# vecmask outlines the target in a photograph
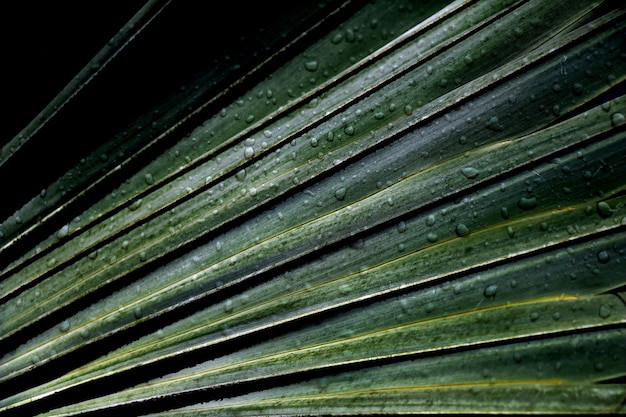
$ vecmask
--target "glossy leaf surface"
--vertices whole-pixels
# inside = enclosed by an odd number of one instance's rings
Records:
[[[597,413],[622,411],[626,390],[625,339],[626,162],[625,13],[611,2],[481,1],[447,2],[330,2],[285,13],[283,30],[292,36],[270,44],[243,68],[197,74],[198,94],[183,89],[151,114],[159,119],[146,128],[143,114],[132,129],[105,142],[59,179],[49,178],[45,189],[2,223],[0,318],[2,415],[32,415],[284,415],[464,413]],[[137,15],[148,42],[159,17],[192,11],[150,1]],[[53,118],[65,116],[53,112],[50,118],[32,122],[34,144]],[[26,150],[16,147],[5,157],[16,159]],[[76,77],[89,95],[89,81]],[[117,63],[116,53],[101,58]],[[108,77],[106,66],[96,76]]]

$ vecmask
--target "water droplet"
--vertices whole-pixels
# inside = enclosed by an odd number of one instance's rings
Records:
[[[310,60],[310,61],[305,62],[304,66],[307,71],[313,72],[317,70],[318,68],[318,62],[314,60]]]
[[[151,185],[154,183],[154,179],[151,173],[146,173],[144,177],[146,184]]]
[[[504,126],[502,126],[499,120],[496,116],[493,116],[486,122],[485,127],[490,130],[500,132],[504,131]]]
[[[431,232],[427,234],[427,240],[431,243],[435,243],[438,239],[438,235],[436,234],[437,233]]]
[[[602,201],[597,204],[597,209],[598,213],[601,217],[606,218],[610,217],[612,214],[612,210],[609,204],[603,201]]]
[[[626,123],[626,117],[621,113],[617,112],[612,114],[611,119],[613,126],[620,126]]]
[[[227,313],[231,312],[233,309],[233,302],[231,299],[227,299],[224,304],[224,311]]]
[[[500,211],[501,211],[501,215],[503,219],[507,219],[509,218],[509,214],[508,209],[507,207],[502,207]]]
[[[340,201],[343,201],[345,197],[346,193],[346,189],[342,187],[342,188],[337,189],[334,194],[335,198]]]
[[[250,159],[251,158],[254,156],[255,152],[254,148],[250,146],[246,146],[244,149],[244,156],[246,159]]]
[[[435,216],[433,214],[429,214],[431,215],[428,215],[425,221],[425,224],[428,226],[433,226],[436,220]]]
[[[384,118],[384,113],[379,111],[374,114],[374,118],[379,120]]]
[[[493,284],[486,287],[484,291],[484,296],[488,298],[491,298],[495,296],[497,291],[497,285]]]
[[[559,312],[554,312],[552,316],[553,320],[557,321],[560,320],[561,316]]]
[[[470,54],[466,54],[463,59],[464,63],[469,66],[470,65],[473,63],[473,59],[471,55]]]
[[[142,316],[142,311],[140,306],[136,306],[133,311],[133,313],[136,319],[140,319]]]
[[[355,131],[355,130],[354,126],[350,125],[349,125],[344,128],[344,132],[345,134],[350,136],[354,135]]]
[[[598,261],[603,264],[605,264],[609,262],[610,258],[609,253],[605,250],[601,250],[603,251],[598,252],[597,257]]]
[[[67,237],[67,236],[69,232],[69,225],[65,224],[61,229],[57,231],[56,236],[59,240],[64,238]]]
[[[312,147],[316,147],[318,146],[318,142],[316,138],[311,138],[310,143],[310,144]]]
[[[535,321],[539,318],[539,314],[536,312],[532,312],[530,315],[530,319],[531,321]]]
[[[469,235],[470,231],[468,227],[464,224],[463,223],[459,223],[456,227],[456,232],[457,236],[462,237]]]
[[[533,209],[537,206],[537,199],[534,197],[523,197],[517,202],[518,207],[524,210],[528,210]]]
[[[70,323],[68,320],[64,320],[61,324],[60,326],[60,330],[63,332],[67,332],[70,328]]]
[[[514,229],[510,226],[508,226],[507,229],[507,235],[511,238],[513,238],[515,234],[515,233]]]
[[[347,42],[351,43],[355,42],[356,38],[356,36],[353,30],[351,29],[346,29],[345,34],[346,34],[345,38]]]
[[[405,222],[404,221],[400,221],[397,226],[397,230],[399,233],[403,233],[407,231],[408,228]]]
[[[131,211],[135,211],[140,207],[142,203],[142,199],[135,199],[129,206],[129,210]]]
[[[465,167],[461,169],[462,174],[468,179],[472,179],[478,176],[479,172],[476,168],[470,167]]]
[[[255,120],[255,116],[251,114],[249,115],[248,115],[246,119],[246,123],[251,123]]]
[[[246,172],[245,168],[241,168],[235,175],[237,181],[241,182],[245,181],[246,176]]]
[[[129,241],[128,240],[124,240],[122,243],[122,249],[127,250],[129,245]]]
[[[598,313],[601,318],[605,319],[609,317],[611,313],[611,311],[610,307],[606,305],[601,305],[603,306],[600,306]]]
[[[337,33],[332,37],[331,41],[333,44],[337,44],[341,42],[343,38],[343,37],[341,33]]]
[[[221,241],[217,241],[215,244],[216,251],[218,251],[218,252],[222,250],[223,245]]]

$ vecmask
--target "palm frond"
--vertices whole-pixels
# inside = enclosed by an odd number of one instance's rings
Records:
[[[131,124],[131,129],[109,137],[58,178],[48,178],[44,191],[28,197],[1,225],[0,358],[0,414],[15,415],[281,415],[472,413],[597,413],[622,411],[626,392],[624,274],[626,181],[625,12],[612,2],[517,1],[333,2],[284,11],[284,37],[274,38],[262,31],[267,48],[241,66],[199,71],[192,82],[203,87],[182,89]],[[63,125],[66,104],[99,90],[89,90],[143,33],[145,46],[157,39],[158,19],[191,18],[192,7],[150,1],[94,60],[107,65],[89,66],[25,130],[0,165],[6,177],[53,126]]]

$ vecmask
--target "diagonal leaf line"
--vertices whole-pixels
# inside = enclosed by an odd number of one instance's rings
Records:
[[[354,0],[339,0],[307,11],[315,14],[240,71],[226,68],[221,83],[192,97],[183,92],[169,101],[182,100],[157,129],[119,148],[123,166],[95,163],[86,174],[103,173],[98,185],[70,180],[82,167],[72,168],[49,189],[15,212],[16,225],[6,220],[8,246],[0,246],[0,257],[8,261],[0,277],[0,345],[5,344],[0,362],[0,415],[68,416],[122,414],[163,416],[194,415],[338,415],[445,413],[567,413],[624,411],[626,368],[621,361],[626,333],[626,288],[620,266],[626,250],[626,115],[626,61],[621,53],[626,10],[603,0],[588,0],[576,5],[525,0],[445,0],[417,11],[411,1],[399,6],[388,0],[368,6]],[[242,92],[246,93],[182,138],[195,122]],[[46,230],[79,210],[81,215],[50,236]],[[107,151],[121,145],[116,135]],[[68,196],[55,192],[69,186]]]
[[[253,126],[244,130],[227,141],[221,146],[209,151],[192,163],[155,183],[152,189],[147,189],[137,195],[128,198],[128,200],[142,197],[154,191],[155,187],[165,185],[184,175],[236,141],[261,130],[266,127],[269,122],[285,114],[290,110],[304,104],[312,95],[319,94],[343,81],[387,54],[390,50],[422,33],[444,18],[457,12],[471,2],[464,0],[459,0],[458,4],[436,19],[430,19],[426,22],[409,31],[410,35],[402,38],[402,42],[393,41],[385,47],[381,48],[343,72],[337,77],[330,80],[313,90],[311,94],[297,99],[264,118]],[[394,74],[358,93],[351,99],[332,109],[325,112],[321,117],[289,134],[285,138],[263,152],[264,154],[302,134],[313,127],[335,115],[348,106],[352,105],[363,97],[378,89],[404,74],[418,65],[425,60],[447,49],[485,25],[477,25],[480,27],[466,31],[465,35],[455,38],[432,50],[429,54],[403,70],[399,74]],[[211,182],[178,200],[175,200],[153,212],[144,218],[117,231],[114,236],[121,234],[128,229],[137,227],[145,221],[187,200],[203,190],[216,183],[222,178],[243,165],[239,165],[223,171],[222,177],[216,177]],[[54,247],[48,247],[38,252],[33,256],[40,257]],[[61,206],[41,221],[43,221],[63,210],[65,206]],[[9,273],[20,267],[22,263],[0,273],[2,275]],[[155,141],[159,140],[173,131],[174,127],[158,136]],[[109,212],[113,214],[124,208],[126,204],[122,204]],[[94,225],[105,220],[104,216],[94,219]],[[78,196],[88,192],[97,183],[93,183]],[[86,248],[82,245],[83,253],[94,248],[93,246]],[[249,161],[245,165],[252,164],[255,160]],[[82,228],[80,232],[84,232],[87,228]],[[135,158],[134,154],[129,160]],[[124,162],[118,166],[124,166]],[[114,237],[110,235],[109,240]],[[31,229],[38,226],[34,225]]]
[[[458,352],[500,346],[512,345],[524,341],[529,342],[548,339],[554,337],[585,333],[589,331],[600,330],[625,329],[623,321],[621,323],[603,324],[568,330],[562,329],[541,333],[521,335],[514,337],[505,337],[468,344],[462,344],[440,348],[425,349],[380,357],[351,361],[343,361],[328,365],[321,365],[317,367],[301,368],[294,371],[287,371],[265,376],[242,378],[226,382],[218,382],[210,386],[181,389],[170,395],[178,395],[196,392],[205,392],[222,388],[228,388],[238,384],[261,383],[267,383],[277,378],[292,377],[299,375],[306,377],[309,373],[322,370],[342,370],[351,369],[355,367],[370,367],[388,364],[406,360],[413,360],[434,355],[451,354]],[[51,390],[31,397],[27,400],[22,400],[15,403],[0,407],[0,411],[13,409],[61,392],[65,389],[80,385],[75,383],[69,386]],[[154,386],[152,382],[124,390],[124,396],[135,391],[144,389],[148,386]],[[152,398],[140,398],[125,402],[124,405],[143,402]],[[174,380],[183,382],[189,375],[162,381],[168,383]],[[228,367],[223,366],[208,372],[218,371]],[[255,360],[236,363],[238,364],[246,364]],[[276,355],[265,355],[264,358],[271,358]],[[151,399],[157,398],[161,399],[165,397],[160,395]],[[95,411],[100,408],[89,408],[90,411]],[[202,371],[194,374],[202,376]],[[104,403],[103,408],[111,408]],[[115,393],[109,396],[114,397]],[[156,382],[160,385],[161,381]]]
[[[408,329],[423,324],[439,322],[443,320],[447,320],[454,317],[459,317],[473,314],[477,311],[485,311],[496,310],[508,307],[513,307],[518,305],[535,304],[539,302],[548,302],[556,300],[574,300],[582,298],[577,296],[554,296],[541,299],[525,300],[506,304],[483,307],[479,309],[450,314],[433,318],[429,318],[388,328],[375,330],[368,333],[352,336],[330,342],[326,342],[297,349],[268,354],[239,362],[226,364],[209,370],[204,370],[179,376],[172,377],[171,379],[163,379],[153,383],[154,385],[165,384],[175,381],[180,381],[202,375],[218,372],[223,369],[244,364],[262,362],[268,359],[291,354],[296,352],[300,353],[319,350],[331,346],[342,345],[349,341],[355,341],[368,339],[375,335],[387,334],[402,329]],[[152,383],[148,383],[138,388],[143,388]],[[352,362],[340,363],[347,364]]]
[[[379,336],[403,329],[411,328],[422,324],[439,322],[456,317],[468,316],[476,312],[464,312],[431,319],[427,319],[412,323],[393,327],[369,333],[298,349],[269,354],[238,362],[220,366],[211,369],[192,372],[182,375],[174,375],[169,378],[162,379],[125,390],[123,395],[127,398],[123,404],[131,404],[151,398],[205,390],[210,387],[180,388],[174,393],[158,394],[153,388],[181,383],[185,381],[207,376],[233,367],[261,363],[269,359],[285,358],[292,354],[312,352],[332,346],[338,346],[352,341],[365,340],[374,336]],[[549,335],[559,334],[569,330],[580,330],[580,326],[571,329],[567,327],[546,331],[531,331],[527,334],[522,334],[492,337],[488,340],[461,343],[456,345],[437,346],[412,351],[358,359],[338,361],[331,364],[325,364],[304,368],[298,368],[298,372],[304,372],[319,369],[333,368],[376,360],[414,356],[419,353],[425,354],[435,352],[454,351],[455,349],[472,347],[477,348],[499,342],[509,343],[535,336],[545,337]],[[480,311],[493,311],[527,305],[537,305],[537,300],[529,300],[502,305],[484,308]],[[585,297],[563,296],[561,297],[549,297],[539,300],[539,303],[550,303],[569,300],[593,299],[598,296]],[[107,399],[117,398],[116,393],[102,398],[98,401],[103,407],[107,407]],[[132,397],[134,392],[140,393],[146,391],[154,393],[150,396]],[[588,329],[607,326],[605,324],[588,324],[582,327]],[[622,324],[626,322],[626,317],[618,321]],[[270,375],[274,377],[282,375],[277,373]],[[286,371],[285,376],[294,372]],[[237,381],[231,381],[227,384],[235,383]],[[241,382],[249,381],[247,378]]]
[[[319,394],[299,395],[295,397],[289,397],[290,401],[297,400],[311,400],[329,398],[340,398],[355,395],[367,395],[375,393],[396,392],[411,392],[421,390],[446,389],[460,389],[485,386],[488,387],[499,386],[522,385],[557,385],[572,384],[556,378],[546,379],[538,379],[515,379],[503,381],[482,381],[455,383],[424,385],[410,385],[398,387],[385,387],[325,393]],[[284,398],[268,398],[255,401],[258,404],[273,403]],[[198,407],[193,409],[196,410],[206,409]],[[234,408],[240,404],[233,404]]]
[[[443,391],[450,402],[455,403],[451,398],[459,391],[481,389],[497,390],[502,388],[533,389],[528,394],[539,392],[539,386],[544,391],[546,387],[557,388],[562,391],[566,389],[587,388],[589,384],[579,383],[569,383],[556,379],[513,379],[508,381],[485,382],[481,381],[453,384],[442,384],[427,386],[413,385],[389,388],[377,388],[329,393],[309,394],[299,394],[292,397],[280,397],[255,399],[254,402],[244,398],[238,401],[234,398],[227,402],[218,404],[204,403],[156,413],[149,416],[165,416],[192,415],[219,410],[226,411],[234,410],[254,405],[255,409],[262,410],[264,406],[269,407],[275,406],[279,407],[288,404],[292,407],[297,407],[299,402],[323,401],[332,400],[339,401],[374,395],[395,394],[393,398],[402,395],[416,394],[422,391],[430,392],[437,391]],[[341,408],[343,414],[354,415],[363,413],[356,405],[351,413],[347,412],[345,406]],[[507,409],[505,413],[515,412],[522,414],[529,414],[528,409]],[[481,414],[499,414],[503,411],[490,411],[487,407]],[[472,414],[478,414],[479,410],[468,409],[463,413]],[[414,415],[414,413],[407,412],[402,410],[395,413],[402,415]],[[293,409],[290,413],[279,415],[301,415]],[[385,409],[385,415],[390,414],[393,407]],[[578,399],[577,391],[573,391],[570,395]],[[437,411],[433,412],[424,411],[420,414],[442,413]],[[380,413],[375,411],[366,414],[369,415]],[[560,410],[553,411],[559,415]],[[454,410],[455,415],[460,411]],[[305,404],[308,410],[310,405]]]
[[[61,266],[60,264],[59,267]],[[218,226],[219,226],[219,225],[218,224]],[[111,238],[112,240],[112,237]],[[120,259],[120,261],[121,261],[121,260]]]
[[[115,361],[126,355],[130,355],[143,349],[149,348],[157,343],[144,345],[130,351],[125,352],[125,353],[113,356],[109,356],[104,362],[100,361],[95,364],[96,365],[101,366],[108,361]],[[234,339],[240,336],[245,336],[246,334],[261,331],[267,326],[258,326],[247,332],[242,332],[234,333],[227,338],[221,338],[213,342],[217,344],[225,340],[230,338]],[[168,338],[180,337],[186,334],[190,334],[208,324],[204,324],[188,330],[188,331],[178,333],[170,337],[167,337],[160,339],[159,344]],[[100,377],[109,376],[117,372],[122,372],[134,368],[132,367],[125,367],[120,369],[109,371]],[[72,373],[79,373],[88,371],[89,366],[84,366],[67,375],[67,379],[72,379]],[[173,355],[164,354],[155,359],[151,359],[141,364],[144,364],[158,361]],[[203,343],[195,345],[191,348],[184,349],[186,351],[209,346],[213,343]],[[263,308],[263,305],[246,309],[239,312],[242,314],[248,313],[259,308]],[[304,316],[297,316],[299,317],[294,317],[275,323],[278,325],[286,323],[293,319],[294,320]],[[234,314],[227,317],[227,319],[235,317],[241,314]],[[411,286],[410,285],[406,287],[402,287],[400,291],[404,291]],[[316,314],[324,309],[310,313],[311,314]],[[297,291],[291,295],[297,293],[303,293],[306,291]],[[473,269],[469,268],[466,272],[471,273]],[[281,302],[279,298],[273,301]],[[213,323],[219,324],[222,321],[218,321]],[[580,239],[584,239],[584,237],[580,235]],[[312,292],[315,288],[311,288]],[[438,279],[437,277],[432,279]],[[263,304],[269,304],[268,302]],[[89,379],[93,381],[93,378]]]
[[[367,95],[394,80],[425,61],[442,52],[447,50],[454,45],[464,39],[486,26],[485,21],[470,29],[435,48],[425,56],[416,62],[384,79],[370,88],[365,90],[362,94],[357,93],[352,100],[347,101],[347,104],[326,112],[321,118],[287,136],[285,140],[279,142],[278,144],[287,142],[297,135],[302,134],[307,130],[339,112],[342,108],[352,104],[362,97]],[[424,25],[420,24],[415,28],[408,32],[412,35],[406,37],[410,39],[430,28],[433,22],[427,21]],[[487,19],[487,23],[490,22],[525,3],[528,0],[523,0],[499,13],[494,17]],[[345,79],[353,72],[358,70],[360,71],[363,64],[357,63],[352,67],[345,71]],[[198,164],[194,163],[188,167],[176,172],[172,178],[174,179],[184,174]],[[163,207],[157,212],[151,213],[145,220],[153,217],[157,214],[163,212],[178,202],[174,201],[170,205]],[[438,22],[442,18],[452,15],[458,11],[458,6],[433,21]],[[192,197],[192,195],[184,195],[180,201],[180,203]],[[384,56],[384,52],[374,52],[371,56]],[[208,158],[215,152],[212,150],[200,159]],[[294,100],[294,105],[300,105],[305,101],[301,100]],[[224,170],[223,174],[226,175],[238,167],[234,167],[230,170]],[[330,87],[336,83],[334,79],[328,82]],[[141,224],[138,222],[130,226],[134,228]],[[197,191],[201,191],[207,187],[202,188],[194,191],[193,195]],[[217,176],[211,184],[216,183],[218,180]],[[279,113],[267,117],[275,118]],[[41,256],[44,251],[41,251],[36,255]],[[399,43],[396,42],[390,42],[395,46]],[[120,205],[118,210],[125,206]],[[263,128],[262,126],[255,130],[259,130]],[[118,232],[121,233],[126,229],[123,229]],[[244,135],[239,135],[240,140]],[[169,180],[161,184],[169,183]],[[149,190],[141,194],[145,195]],[[251,133],[246,130],[244,133]],[[100,217],[99,220],[104,220]],[[139,198],[137,196],[132,198]],[[386,47],[380,48],[385,49]]]
[[[337,310],[341,308],[373,299],[378,299],[382,296],[388,297],[394,295],[400,291],[406,291],[414,287],[446,279],[453,275],[466,274],[483,269],[486,265],[493,266],[498,265],[504,262],[511,262],[518,258],[527,256],[546,248],[542,247],[529,249],[528,251],[510,254],[505,260],[493,260],[487,264],[472,265],[454,272],[434,275],[425,281],[421,280],[411,284],[404,284],[400,287],[392,287],[383,291],[372,293],[355,299],[347,300],[337,304],[329,305],[319,309],[290,317],[264,326],[259,326],[248,330],[222,337],[217,340],[194,346],[194,350],[261,331],[273,326],[279,326],[290,322],[294,322],[309,316],[313,316],[325,312]],[[452,240],[464,239],[457,237],[450,240],[441,241],[432,245],[370,267],[363,271],[353,273],[336,278],[332,280],[290,293],[237,312],[214,322],[201,324],[196,327],[188,329],[183,332],[165,337],[151,344],[138,347],[137,350],[145,350],[148,346],[161,344],[168,339],[174,339],[187,334],[191,334],[207,326],[219,325],[220,323],[229,321],[238,316],[244,316],[256,311],[262,312],[266,307],[291,298],[299,294],[305,294],[320,288],[358,276],[361,272],[371,272],[402,260],[412,258],[416,254],[448,243]],[[517,222],[507,222],[476,231],[476,234],[485,233],[502,228],[502,224],[525,224],[527,220],[543,217],[546,213],[541,213],[534,216],[530,216]],[[110,357],[106,359],[114,360],[132,353],[134,351],[129,351],[116,356]],[[578,235],[572,239],[568,239],[568,242],[585,238],[590,235]],[[564,211],[573,210],[572,206],[558,211]],[[626,229],[621,226],[614,226],[615,229]],[[159,360],[168,356],[164,356],[154,360]],[[553,242],[550,247],[558,244]],[[83,367],[76,370],[82,371]]]
[[[45,222],[51,221],[55,216],[91,192],[98,186],[107,181],[114,175],[118,174],[125,167],[132,164],[134,160],[138,159],[138,155],[142,154],[152,148],[166,137],[171,135],[183,126],[189,123],[201,114],[204,107],[208,107],[221,98],[228,95],[235,87],[254,77],[255,73],[259,72],[279,55],[285,53],[299,43],[318,27],[322,25],[327,20],[355,1],[346,0],[342,5],[306,31],[302,33],[268,58],[232,84],[224,89],[201,106],[159,135],[149,143],[105,174],[100,176],[65,203],[58,207],[22,233],[0,247],[0,252],[11,246],[25,235],[31,232]],[[183,169],[175,172],[173,176],[165,181],[155,182],[155,186],[167,184],[184,174],[198,164],[194,163]],[[149,193],[149,189],[139,194],[128,198],[126,202],[115,207],[110,210],[111,215],[118,212],[125,207],[128,202]],[[37,259],[54,248],[54,244],[32,255],[32,259]],[[92,226],[106,220],[104,216],[91,221]],[[20,263],[11,268],[20,268]],[[1,271],[0,276],[4,275],[5,271]],[[203,159],[208,159],[209,154]],[[82,231],[87,230],[83,227]]]
[[[592,26],[596,28],[597,30],[597,28],[602,26],[602,24],[595,24],[593,25],[589,25],[587,26]],[[473,94],[477,94],[481,92],[479,88],[479,91],[478,91]],[[423,118],[419,120],[421,121],[420,122],[424,120],[424,118]],[[605,20],[611,20],[607,18],[606,18]],[[111,239],[113,238],[112,236]]]
[[[339,309],[350,305],[393,295],[400,291],[405,291],[413,287],[442,280],[451,277],[450,272],[431,276],[425,280],[421,280],[412,284],[403,284],[398,287],[392,287],[386,290],[369,294],[352,300],[347,300],[343,302],[287,318],[268,325],[254,327],[248,330],[221,337],[216,340],[193,346],[192,350],[203,348],[259,332],[271,327],[284,324],[304,318]],[[488,265],[493,266],[505,262],[509,262],[521,256],[527,256],[535,252],[543,250],[547,246],[553,247],[557,241],[548,244],[544,243],[541,247],[532,248],[521,252],[511,253],[503,260],[495,258],[487,263],[482,262],[475,265],[469,265],[451,274],[453,275],[464,274],[484,268]],[[519,224],[523,225],[533,220],[547,216],[554,213],[566,213],[576,209],[580,210],[582,206],[568,207],[527,216],[514,221],[504,222],[473,232],[473,236],[478,236],[503,227],[503,225]],[[332,282],[317,285],[308,290],[300,290],[239,312],[218,321],[209,324],[214,325],[224,321],[254,311],[262,311],[265,305],[270,305],[283,299],[291,297],[299,293],[304,293],[332,284]],[[369,268],[370,271],[382,268],[389,264],[411,257],[420,252],[448,243],[450,241],[441,241],[436,244]],[[179,337],[187,333],[192,333],[208,324],[204,324],[155,342],[161,344],[166,339]],[[95,322],[105,319],[107,315],[102,315],[73,330],[77,332]],[[116,356],[108,357],[105,362],[115,360],[133,353],[129,351]],[[583,239],[589,235],[580,234],[567,239],[568,242]],[[606,230],[626,230],[623,225],[614,225]],[[171,355],[163,355],[145,363],[157,362]],[[350,274],[333,280],[340,281],[359,274]],[[89,364],[74,371],[80,373],[89,368]],[[22,354],[27,354],[44,346],[44,343]],[[122,372],[131,368],[124,368],[113,371],[115,373]],[[145,345],[138,348],[144,350],[151,345]],[[139,298],[134,302],[140,302],[143,298]],[[466,239],[457,237],[451,240]],[[132,308],[132,303],[125,307]],[[98,367],[103,364],[97,362]]]
[[[481,147],[471,151],[476,154],[483,154],[487,155],[501,148],[505,144],[509,145],[513,143],[520,143],[526,140],[527,137],[533,137],[538,134],[532,134],[527,136],[513,140],[509,140]],[[281,235],[284,235],[288,233],[293,233],[300,229],[306,225],[315,222],[323,221],[324,218],[330,218],[336,214],[336,210],[326,215],[299,226],[284,231]],[[157,293],[177,285],[185,281],[192,279],[202,273],[201,271],[183,278],[171,285],[164,287],[160,291],[150,294],[155,296]],[[420,171],[411,176],[407,177],[403,182],[409,181],[411,178],[415,178],[424,172],[430,171],[438,167],[445,167],[445,161],[437,165],[426,168],[426,171]],[[55,298],[59,296],[64,292],[69,292],[76,286],[89,279],[89,276],[88,276],[80,280],[72,286],[68,287],[63,291],[55,294]],[[279,239],[275,237],[273,237],[261,242],[257,245],[252,247],[257,246],[272,240]],[[248,249],[243,249],[232,256],[237,256],[248,250]],[[393,189],[389,188],[378,193],[387,193]],[[8,322],[17,320],[20,316],[16,315]],[[591,135],[588,137],[584,138],[584,140],[588,140],[594,137],[596,135]],[[477,182],[482,183],[490,178],[487,177]],[[528,164],[536,162],[534,159],[529,159]],[[542,154],[537,154],[534,158],[542,157]],[[453,159],[463,158],[466,156],[459,156]],[[470,186],[469,184],[461,188],[461,190]],[[254,275],[255,275],[264,271],[256,271]],[[559,149],[551,149],[550,151],[554,152]],[[362,198],[361,202],[367,200],[367,198]],[[242,277],[240,280],[245,279],[249,277]],[[602,129],[599,133],[605,132]],[[396,212],[394,218],[398,216]],[[503,173],[499,173],[498,175],[503,175]],[[552,154],[548,151],[548,155]],[[288,260],[284,260],[285,263]],[[146,297],[142,297],[144,300]],[[27,314],[27,310],[24,314]],[[96,273],[101,270],[94,272]],[[275,265],[270,266],[274,267]],[[35,306],[31,308],[37,307]],[[346,209],[339,209],[342,210]]]
[[[119,174],[123,167],[131,163],[141,153],[151,148],[158,142],[167,136],[172,134],[178,128],[190,119],[191,115],[185,117],[174,126],[165,131],[144,147],[119,164],[108,173],[99,177],[98,179],[90,184],[67,202],[59,206],[52,212],[45,216],[39,221],[21,234],[21,236],[32,231],[33,229],[50,220],[56,215],[88,193],[92,191],[95,187],[108,180],[111,175]],[[240,78],[230,87],[224,89],[218,96],[225,95],[236,84],[240,84],[249,78],[253,78],[252,73],[260,71],[260,68],[268,64],[265,62],[255,68],[254,70]],[[295,39],[290,41],[288,45],[281,48],[280,52],[284,52],[307,36],[307,32],[304,32]],[[0,251],[4,250],[15,242],[21,238],[18,236],[0,247]],[[36,258],[41,256],[53,248],[47,247],[31,256]],[[125,207],[124,203],[110,210],[114,213]],[[344,8],[354,0],[346,0],[340,8]],[[216,101],[220,97],[213,96],[208,103]],[[95,223],[101,222],[104,218],[93,219]],[[323,21],[319,21],[314,26],[316,27],[322,25]],[[329,15],[337,14],[340,10],[336,10]],[[280,54],[278,53],[273,53],[272,58]],[[309,29],[309,31],[313,30],[314,28]]]

